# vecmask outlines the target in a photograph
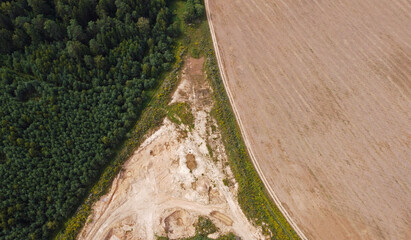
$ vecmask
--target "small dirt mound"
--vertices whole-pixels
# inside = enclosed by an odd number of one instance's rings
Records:
[[[165,230],[167,234],[167,236],[171,239],[177,239],[185,237],[192,235],[194,235],[195,230],[194,225],[195,219],[191,216],[189,212],[184,210],[177,210],[164,219],[165,226]]]
[[[195,159],[195,155],[194,155],[190,153],[186,155],[186,164],[188,168],[189,168],[191,172],[192,171],[197,168],[197,163]]]
[[[233,222],[231,218],[224,214],[220,212],[216,211],[212,211],[209,215],[219,220],[227,226],[232,226]]]

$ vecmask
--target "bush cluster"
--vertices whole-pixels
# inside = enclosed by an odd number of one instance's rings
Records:
[[[205,14],[205,10],[203,4],[201,4],[200,0],[187,0],[185,7],[185,9],[184,16],[183,16],[186,23],[192,23],[197,20],[200,20]]]

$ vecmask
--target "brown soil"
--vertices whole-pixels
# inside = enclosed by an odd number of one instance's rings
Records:
[[[165,236],[174,239],[190,237],[195,234],[195,223],[199,216],[208,216],[220,230],[212,236],[217,237],[228,232],[232,232],[244,239],[263,239],[261,231],[250,224],[241,210],[237,202],[236,195],[237,191],[236,184],[228,189],[223,183],[223,179],[228,178],[234,181],[231,171],[226,166],[227,159],[219,131],[209,134],[212,125],[215,129],[217,125],[210,115],[212,104],[209,87],[202,70],[204,59],[193,59],[189,58],[186,62],[181,74],[181,82],[173,97],[173,102],[187,102],[192,108],[195,124],[193,129],[183,125],[178,125],[166,119],[161,127],[149,136],[129,160],[124,164],[122,172],[117,176],[109,193],[101,198],[93,207],[93,213],[80,234],[79,239],[95,240],[106,239],[112,240],[125,239],[136,239],[147,240],[156,239],[154,235]],[[227,225],[209,215],[215,210],[223,213],[232,221],[232,225]],[[212,160],[206,146],[208,142],[211,146],[217,161]],[[199,94],[205,92],[209,94]]]
[[[186,164],[188,168],[188,170],[189,168],[191,172],[192,171],[197,168],[197,163],[195,159],[195,155],[194,155],[190,153],[186,155]]]
[[[345,0],[337,1],[321,0],[313,1],[281,0],[277,1],[259,0],[242,0],[230,1],[206,0],[208,15],[223,79],[247,145],[257,170],[277,204],[303,238],[320,239],[411,239],[411,27],[411,2],[403,0]]]
[[[231,226],[233,223],[232,219],[227,216],[224,214],[217,211],[214,211],[210,213],[210,217],[211,216],[219,220],[227,226]]]

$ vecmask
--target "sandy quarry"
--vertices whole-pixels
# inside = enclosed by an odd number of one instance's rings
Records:
[[[180,84],[173,97],[172,102],[187,102],[191,105],[193,114],[195,118],[195,127],[191,131],[187,126],[177,125],[166,118],[161,127],[149,136],[131,158],[125,164],[122,171],[115,180],[109,193],[101,198],[93,207],[93,213],[89,218],[88,222],[79,235],[79,239],[96,240],[140,239],[144,240],[155,239],[155,236],[167,236],[171,239],[176,239],[193,236],[195,232],[194,225],[200,215],[209,217],[221,231],[208,237],[216,238],[221,234],[232,232],[243,239],[263,239],[261,232],[249,223],[239,207],[236,198],[236,184],[228,165],[220,134],[216,128],[216,123],[209,114],[212,107],[211,90],[204,76],[202,69],[204,59],[188,59],[182,72]],[[230,187],[224,186],[223,181],[226,177],[231,183]],[[213,157],[210,156],[207,146],[207,141],[213,151]]]
[[[222,74],[247,145],[260,175],[279,206],[304,239],[411,239],[411,2],[407,0],[312,0],[206,0],[209,22]]]

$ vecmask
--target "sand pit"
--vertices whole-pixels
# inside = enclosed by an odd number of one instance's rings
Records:
[[[210,27],[215,30],[214,41],[226,87],[242,129],[245,140],[261,177],[285,214],[302,231],[300,235],[309,239],[411,239],[411,27],[411,2],[402,0],[283,1],[253,0],[206,0]]]
[[[199,216],[208,216],[220,230],[213,237],[232,232],[243,239],[263,239],[261,231],[249,223],[239,207],[236,198],[236,184],[227,188],[223,183],[223,179],[228,178],[234,182],[233,176],[226,164],[226,157],[220,134],[216,129],[216,123],[209,114],[212,107],[210,88],[203,74],[202,67],[204,59],[188,59],[182,71],[181,81],[173,97],[173,102],[188,102],[195,119],[194,129],[173,123],[167,118],[159,129],[149,136],[135,153],[124,165],[122,172],[117,176],[109,193],[101,198],[93,207],[93,213],[80,234],[79,239],[95,240],[108,239],[137,239],[146,240],[155,239],[155,235],[160,236],[167,236],[171,239],[177,239],[194,236],[195,232],[195,224]],[[226,217],[224,222],[214,219],[210,214],[216,211]],[[207,145],[212,146],[214,159],[209,156]],[[227,225],[228,218],[231,224]]]

